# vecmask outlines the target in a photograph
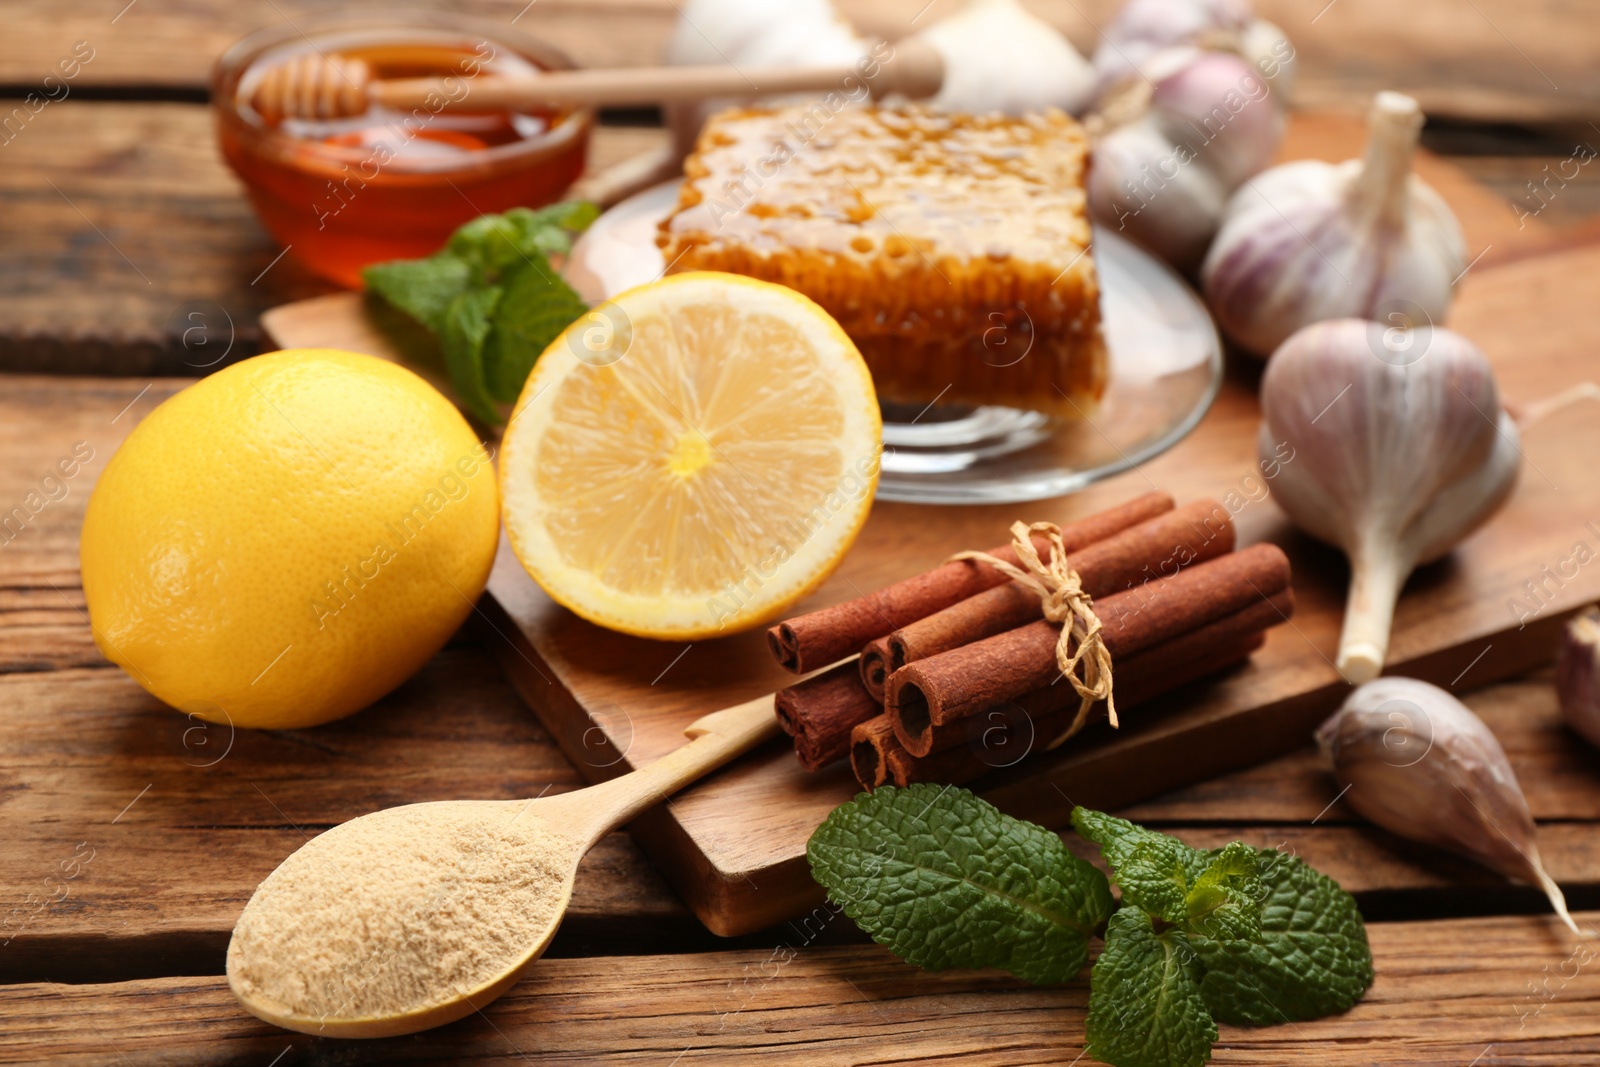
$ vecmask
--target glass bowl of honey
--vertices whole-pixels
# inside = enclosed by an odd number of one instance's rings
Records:
[[[424,257],[441,248],[455,228],[478,216],[520,206],[537,207],[558,200],[583,171],[594,114],[583,108],[471,110],[471,85],[476,78],[527,75],[575,66],[561,51],[507,28],[454,14],[391,11],[330,13],[263,30],[236,43],[217,61],[212,95],[222,156],[246,186],[254,210],[269,233],[313,272],[345,287],[360,288],[362,267],[391,259]],[[280,118],[270,122],[251,102],[266,73],[307,54],[330,59],[363,61],[374,79],[439,77],[450,93],[425,106],[401,112],[373,104],[361,115],[335,119]]]

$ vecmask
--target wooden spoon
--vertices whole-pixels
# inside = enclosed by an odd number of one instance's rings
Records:
[[[564,794],[526,801],[439,802],[385,809],[343,825],[448,807],[451,818],[466,817],[469,828],[504,835],[509,827],[559,844],[560,860],[549,869],[562,872],[532,889],[548,907],[548,924],[530,935],[524,951],[468,990],[450,989],[443,980],[415,1003],[384,1014],[356,1014],[330,1003],[317,1012],[293,1009],[262,993],[246,976],[266,966],[283,969],[286,962],[274,929],[258,921],[248,937],[241,936],[268,883],[253,894],[230,941],[227,971],[231,988],[247,1011],[267,1022],[295,1031],[326,1036],[361,1038],[405,1035],[451,1022],[485,1006],[510,988],[549,945],[568,906],[579,861],[603,835],[674,792],[780,732],[771,694],[701,717],[684,731],[693,740],[645,767],[606,782]],[[350,836],[332,831],[305,844],[279,867],[293,867],[299,885],[337,932],[368,930],[368,883],[384,879],[384,869],[347,845]],[[360,976],[373,960],[390,960],[403,950],[409,958],[436,959],[447,946],[430,944],[439,923],[413,923],[402,945],[364,940],[360,957],[332,961],[342,975]],[[403,886],[383,880],[382,895],[400,914],[429,916],[439,907],[439,882]],[[324,955],[351,940],[331,938],[318,948]],[[405,840],[405,844],[422,851],[424,840]],[[344,913],[328,914],[329,901]]]
[[[937,94],[945,79],[944,60],[935,48],[915,39],[898,43],[892,55],[877,63],[870,78],[856,65],[797,67],[767,66],[756,67],[710,66],[563,70],[528,76],[498,75],[373,79],[364,60],[307,53],[266,70],[248,93],[248,103],[272,126],[287,118],[327,120],[357,116],[374,104],[398,111],[453,109],[480,112],[555,105],[582,106],[659,104],[721,97],[742,98],[773,94],[835,90],[843,92],[864,83],[875,100],[894,91],[916,100]]]

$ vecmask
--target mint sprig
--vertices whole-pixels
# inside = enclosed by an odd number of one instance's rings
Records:
[[[1037,984],[1067,981],[1087,963],[1089,938],[1111,914],[1113,904],[1105,876],[1092,865],[1071,855],[1056,835],[1033,824],[1014,819],[965,790],[915,784],[901,791],[889,786],[837,808],[809,841],[808,856],[814,874],[853,921],[896,955],[927,970],[995,967]]]
[[[437,337],[450,381],[462,406],[483,423],[493,424],[502,421],[496,405],[514,403],[539,354],[588,307],[550,265],[549,256],[570,253],[573,237],[588,227],[599,214],[593,203],[566,202],[539,209],[514,208],[504,214],[481,216],[459,227],[442,250],[427,258],[375,264],[362,271],[367,289],[415,319]]]
[[[1089,937],[1103,924],[1105,944],[1091,974],[1087,1031],[1090,1053],[1113,1067],[1199,1067],[1209,1059],[1217,1022],[1261,1026],[1347,1010],[1373,981],[1370,952],[1356,902],[1335,883],[1292,856],[1235,842],[1219,849],[1200,850],[1122,819],[1079,807],[1072,814],[1077,832],[1100,846],[1122,896],[1114,914],[1106,877],[1067,851],[1055,833],[1005,815],[964,789],[919,784],[906,789],[882,788],[837,808],[813,835],[807,850],[813,873],[835,902],[875,940],[907,961],[932,971],[955,967],[998,967],[1035,983],[1066,981],[1085,964]]]

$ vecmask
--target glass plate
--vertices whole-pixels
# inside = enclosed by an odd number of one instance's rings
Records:
[[[1200,298],[1177,273],[1129,241],[1097,225],[1094,229],[1094,257],[1100,280],[1103,327],[1110,354],[1109,386],[1098,410],[1085,419],[1059,419],[1030,411],[994,406],[883,404],[885,450],[877,498],[916,503],[1010,503],[1063,495],[1130,468],[1172,447],[1195,427],[1213,402],[1222,381],[1222,348],[1216,329]],[[669,182],[642,192],[607,211],[576,243],[565,270],[568,280],[592,303],[662,276],[665,264],[654,242],[657,223],[676,206],[678,182]]]

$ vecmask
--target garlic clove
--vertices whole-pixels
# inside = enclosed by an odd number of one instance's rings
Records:
[[[1283,30],[1265,19],[1255,18],[1248,23],[1241,34],[1239,52],[1254,65],[1261,74],[1271,80],[1280,107],[1287,107],[1292,96],[1297,68],[1295,51]]]
[[[1280,105],[1286,105],[1296,53],[1283,33],[1277,26],[1253,16],[1248,0],[1127,0],[1104,28],[1093,59],[1098,95],[1102,98],[1126,84],[1160,77],[1150,60],[1161,52],[1179,46],[1193,46],[1238,54],[1264,76],[1273,80]]]
[[[1177,158],[1174,144],[1155,122],[1139,122],[1117,129],[1096,142],[1087,183],[1088,202],[1093,214],[1181,271],[1190,271],[1200,262],[1215,233],[1231,189],[1205,167],[1175,172],[1170,180],[1160,176],[1164,160]]]
[[[1439,558],[1491,516],[1509,496],[1521,467],[1516,426],[1502,410],[1492,369],[1481,351],[1461,336],[1443,328],[1407,329],[1349,319],[1318,323],[1300,330],[1277,350],[1263,375],[1258,450],[1264,462],[1291,447],[1295,460],[1282,464],[1271,493],[1300,529],[1345,551],[1353,571],[1336,663],[1351,682],[1367,682],[1381,671],[1389,641],[1393,613],[1402,585],[1416,566]]]
[[[1282,139],[1285,121],[1280,109],[1265,102],[1272,91],[1245,61],[1226,53],[1200,53],[1172,74],[1157,81],[1152,90],[1152,115],[1174,144],[1196,137],[1203,143],[1194,145],[1198,159],[1230,189],[1269,166]]]
[[[851,28],[829,0],[761,0],[760,4],[743,0],[688,0],[678,5],[680,16],[667,46],[666,61],[674,65],[711,65],[722,63],[773,65],[788,63],[849,63],[867,51],[867,42]]]
[[[666,52],[666,62],[673,65],[706,65],[731,64],[741,67],[796,65],[848,65],[860,62],[869,55],[870,43],[854,31],[827,0],[688,0],[675,5],[680,13]],[[717,112],[750,100],[717,99],[667,105],[667,119],[679,157],[690,152],[707,117]]]
[[[1091,211],[1184,272],[1197,269],[1215,233],[1233,188],[1268,165],[1283,136],[1283,117],[1271,100],[1271,89],[1247,62],[1234,55],[1176,47],[1151,58],[1147,64],[1158,76],[1150,86],[1135,86],[1107,107],[1106,120],[1123,122],[1098,139],[1087,184]]]
[[[1418,680],[1395,677],[1368,682],[1351,693],[1339,710],[1319,727],[1315,736],[1341,787],[1343,801],[1367,819],[1401,837],[1457,852],[1502,874],[1535,885],[1546,894],[1559,917],[1575,933],[1580,933],[1567,909],[1562,891],[1544,870],[1537,848],[1535,825],[1514,772],[1500,744],[1484,722],[1445,690]]]
[[[1251,178],[1232,196],[1200,273],[1207,302],[1225,332],[1245,350],[1265,357],[1300,327],[1326,319],[1354,317],[1427,326],[1444,320],[1465,265],[1465,244],[1458,224],[1444,201],[1410,170],[1424,118],[1415,101],[1401,93],[1378,93],[1372,111],[1365,159],[1336,165],[1309,160],[1282,165]]]
[[[1088,106],[1094,91],[1094,69],[1056,28],[1026,11],[1016,0],[968,0],[964,8],[917,33],[916,38],[936,48],[945,64],[943,87],[927,104],[942,110],[976,112],[998,111],[1018,115],[1052,106],[1077,115]]]
[[[1556,669],[1556,688],[1562,713],[1569,726],[1591,744],[1600,747],[1600,608],[1591,607],[1570,620],[1565,626]]]

